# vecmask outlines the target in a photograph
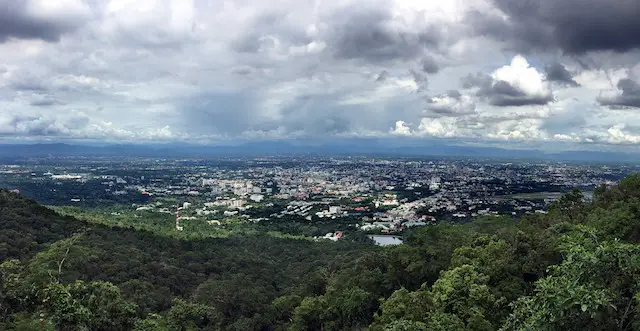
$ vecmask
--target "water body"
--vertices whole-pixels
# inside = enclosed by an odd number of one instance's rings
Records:
[[[369,235],[368,237],[373,240],[375,241],[376,245],[383,246],[398,245],[403,244],[403,240],[402,238],[398,236],[384,235]]]

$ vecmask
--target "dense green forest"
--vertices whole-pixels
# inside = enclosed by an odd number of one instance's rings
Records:
[[[552,205],[548,214],[530,214],[518,220],[491,217],[464,224],[441,224],[416,229],[406,236],[404,245],[386,248],[350,241],[327,243],[275,237],[258,233],[186,240],[134,229],[90,223],[57,213],[10,192],[0,191],[0,330],[426,330],[640,330],[640,175],[624,178],[617,186],[597,189],[592,200],[587,202],[577,189]]]

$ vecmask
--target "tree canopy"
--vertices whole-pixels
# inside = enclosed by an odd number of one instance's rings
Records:
[[[130,228],[110,227],[60,215],[14,193],[0,192],[0,330],[390,330],[640,330],[640,175],[633,175],[610,187],[599,188],[588,202],[577,189],[552,204],[548,214],[530,214],[519,219],[483,218],[467,224],[439,224],[412,230],[402,246],[383,248],[356,242],[326,243],[250,234],[218,238],[183,240]]]

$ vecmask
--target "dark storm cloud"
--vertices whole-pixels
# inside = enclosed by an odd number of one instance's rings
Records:
[[[330,12],[319,14],[316,32],[310,32],[307,26],[299,24],[287,11],[278,11],[259,15],[231,44],[231,49],[240,53],[254,53],[280,45],[293,46],[304,46],[314,41],[321,41],[326,44],[325,54],[341,60],[363,60],[377,63],[398,60],[417,60],[421,71],[428,73],[437,73],[440,68],[435,59],[427,54],[443,52],[447,43],[447,27],[422,21],[418,28],[408,26],[392,12],[388,1],[381,0],[345,6]]]
[[[637,16],[640,11],[640,0],[547,0],[528,1],[518,0],[493,0],[494,4],[509,18],[505,20],[498,16],[477,12],[470,12],[469,20],[476,33],[487,35],[509,42],[517,49],[526,51],[534,49],[554,49],[558,48],[568,54],[583,54],[590,51],[609,50],[619,52],[624,52],[640,47],[640,21]]]
[[[550,94],[546,96],[528,95],[522,91],[505,81],[496,81],[492,86],[486,89],[481,89],[479,96],[487,97],[491,105],[502,107],[511,106],[542,105],[546,105],[554,99]]]
[[[539,95],[529,95],[508,82],[501,80],[494,80],[491,76],[481,73],[470,74],[462,78],[462,82],[463,88],[478,88],[477,96],[487,100],[492,105],[500,107],[515,106],[540,105],[545,105],[554,100],[551,93],[545,96]]]
[[[553,64],[546,66],[545,69],[546,80],[551,82],[555,82],[563,85],[575,87],[580,86],[573,78],[572,73],[568,71],[564,65],[560,63],[553,63]]]
[[[383,82],[387,80],[389,76],[389,74],[386,70],[382,70],[378,76],[377,75],[376,82]]]
[[[391,61],[401,59],[413,59],[422,55],[426,48],[435,49],[442,43],[444,36],[442,27],[430,26],[420,30],[404,29],[398,27],[390,10],[390,6],[378,5],[380,6],[366,5],[365,7],[359,6],[348,6],[337,11],[327,19],[328,30],[326,34],[328,49],[335,58],[342,59],[362,59],[373,62]],[[427,68],[430,72],[434,70],[432,65],[428,63]]]
[[[438,73],[439,69],[440,69],[437,62],[436,61],[433,57],[427,56],[421,60],[421,67],[423,71],[427,73],[432,74]]]
[[[598,97],[598,101],[599,101],[601,105],[609,106],[615,108],[622,108],[627,107],[640,108],[640,85],[635,81],[631,79],[626,78],[620,80],[617,85],[617,87],[620,92],[617,96],[611,97]]]
[[[61,35],[78,27],[80,22],[61,20],[48,19],[34,16],[27,12],[27,8],[28,0],[0,0],[0,42],[5,42],[8,38],[29,39],[40,39],[51,42],[58,41]]]

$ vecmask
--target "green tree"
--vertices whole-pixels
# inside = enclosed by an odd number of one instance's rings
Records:
[[[327,303],[324,296],[305,297],[300,304],[295,310],[290,327],[291,331],[298,330],[325,330],[324,323],[325,312],[327,311]]]
[[[435,308],[432,301],[429,290],[425,284],[420,290],[412,291],[402,288],[394,292],[388,299],[384,300],[380,308],[382,314],[375,314],[376,325],[389,325],[395,321],[402,320],[420,322],[424,322],[431,311]]]
[[[33,314],[27,313],[17,313],[12,315],[10,322],[4,324],[0,323],[0,330],[28,331],[52,331],[56,330],[56,329],[52,322],[44,317],[37,313]]]
[[[492,330],[493,328],[490,322],[486,320],[486,315],[496,303],[496,298],[491,292],[487,284],[489,277],[478,272],[474,266],[468,265],[463,265],[444,272],[432,287],[431,296],[435,307],[441,312],[458,316],[466,325],[469,330]]]
[[[564,237],[561,249],[565,256],[564,260],[560,265],[552,266],[548,276],[537,281],[534,295],[520,298],[513,304],[513,311],[503,326],[502,330],[625,330],[630,330],[637,319],[636,313],[637,305],[636,295],[640,289],[640,246],[625,244],[618,241],[599,241],[595,229],[579,225],[574,232]]]
[[[401,321],[419,322],[424,324],[424,330],[481,330],[494,330],[492,324],[487,320],[486,316],[496,304],[496,300],[487,285],[488,277],[478,272],[473,265],[463,265],[443,272],[441,276],[430,289],[425,283],[419,290],[411,292],[404,289],[397,290],[389,299],[384,301],[381,307],[382,315],[376,315],[376,321],[371,328],[378,330],[384,330]],[[399,325],[423,325],[404,322]]]
[[[42,302],[45,310],[59,330],[84,330],[111,331],[131,329],[135,323],[136,315],[136,306],[122,298],[119,288],[108,282],[89,282],[78,281],[74,283],[66,285],[58,283],[51,283],[42,290]]]
[[[587,209],[588,205],[585,203],[584,196],[579,189],[575,188],[569,193],[565,194],[557,201],[550,206],[549,211],[550,216],[558,221],[566,221],[573,224],[585,222],[588,210]]]
[[[525,260],[518,259],[516,247],[508,243],[505,239],[501,239],[496,236],[480,236],[473,241],[469,246],[463,246],[455,250],[452,258],[451,265],[452,268],[468,265],[472,265],[479,273],[487,276],[486,284],[494,298],[498,299],[495,306],[487,307],[490,313],[485,315],[487,319],[494,323],[500,324],[502,320],[506,317],[508,310],[508,303],[525,294],[528,287],[523,277],[523,272]]]
[[[184,331],[207,330],[220,330],[220,324],[221,316],[214,308],[201,304],[188,302],[182,299],[177,298],[173,300],[172,307],[168,314],[167,321],[167,326],[170,331]]]
[[[264,310],[269,307],[272,295],[272,289],[266,284],[258,283],[245,274],[235,274],[223,279],[218,279],[214,278],[207,280],[198,286],[194,293],[194,301],[214,308],[226,317],[237,317],[241,316],[250,317],[256,313]]]
[[[155,314],[150,314],[144,319],[136,321],[134,326],[133,331],[168,331],[167,325],[162,316]]]
[[[277,320],[284,321],[288,322],[291,318],[295,309],[301,302],[303,298],[301,296],[294,294],[279,297],[273,300],[271,304],[273,307],[276,315],[275,316]]]

